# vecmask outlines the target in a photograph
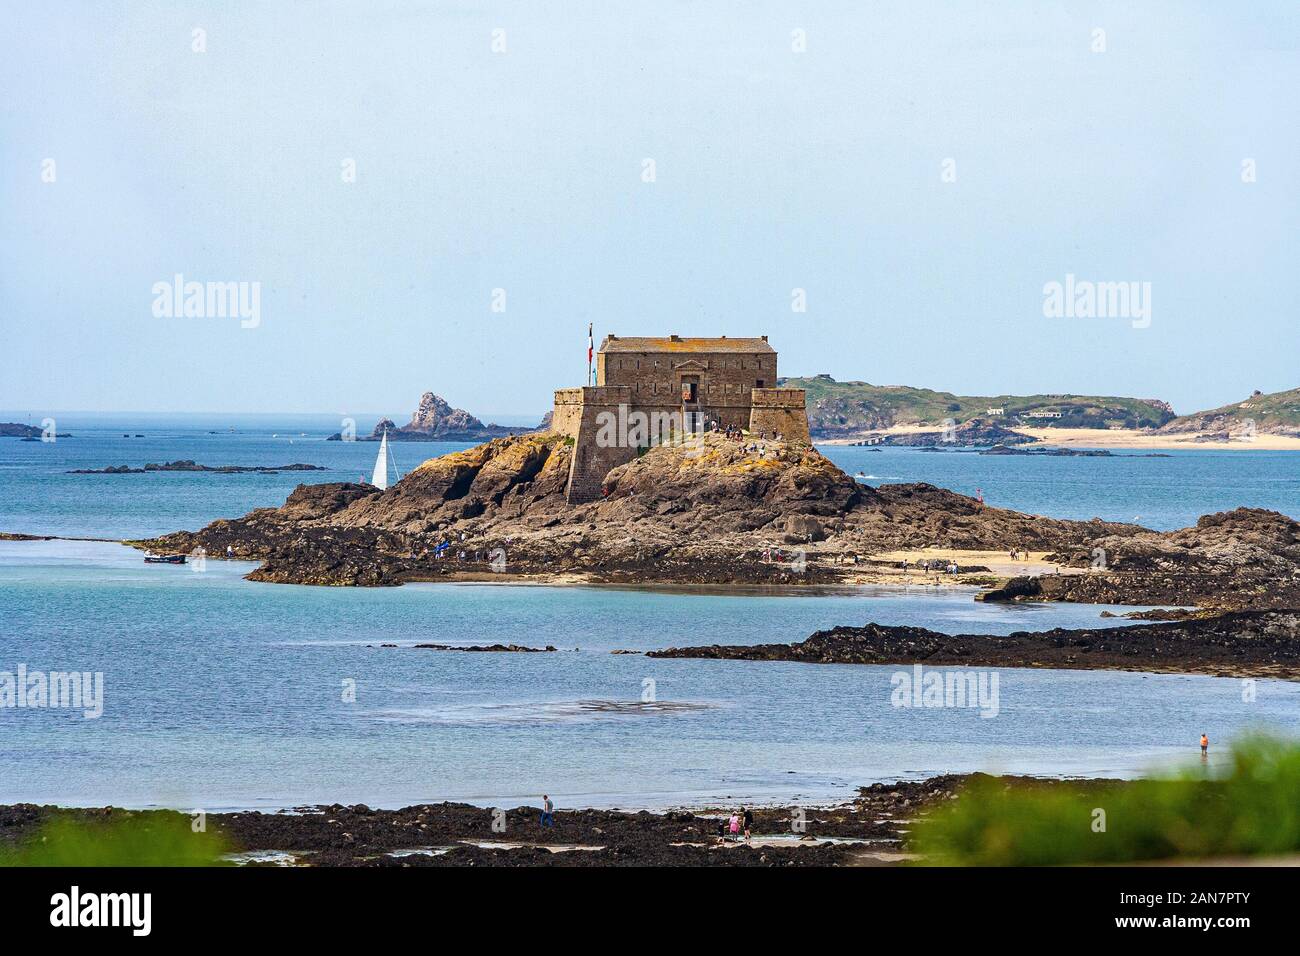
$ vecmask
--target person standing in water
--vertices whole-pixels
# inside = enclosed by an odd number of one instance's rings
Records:
[[[1204,733],[1201,734],[1200,741],[1201,754],[1203,758],[1207,756],[1208,752],[1208,747],[1209,741],[1208,736]]]

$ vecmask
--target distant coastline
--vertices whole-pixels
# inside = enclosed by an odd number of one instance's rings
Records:
[[[1032,427],[1019,426],[1014,429],[1037,440],[1035,446],[1048,446],[1142,450],[1172,450],[1183,449],[1249,451],[1300,451],[1300,437],[1259,433],[1252,440],[1236,439],[1224,440],[1213,433],[1190,432],[1175,433],[1136,429],[1107,429]],[[917,425],[897,425],[872,433],[876,435],[908,435],[935,431],[935,426]],[[832,446],[856,445],[862,443],[865,436],[816,439],[816,444]]]

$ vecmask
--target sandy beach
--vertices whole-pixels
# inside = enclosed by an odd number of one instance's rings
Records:
[[[1184,449],[1250,451],[1300,451],[1300,437],[1260,434],[1251,440],[1211,441],[1199,440],[1203,433],[1163,433],[1132,429],[1098,429],[1013,426],[1013,430],[1034,437],[1040,444],[1062,447],[1142,450],[1151,451]],[[898,425],[874,434],[905,435],[938,431],[938,425]],[[826,445],[853,445],[861,438],[837,438],[817,442]]]

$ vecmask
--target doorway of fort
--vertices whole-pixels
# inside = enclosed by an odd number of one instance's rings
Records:
[[[705,425],[705,417],[703,412],[696,410],[684,410],[683,417],[684,430],[688,435],[700,434],[704,431]]]

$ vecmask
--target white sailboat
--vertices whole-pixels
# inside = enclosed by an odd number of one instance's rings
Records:
[[[388,478],[388,467],[391,454],[388,447],[386,428],[383,433],[372,476],[371,484],[382,490],[387,489],[389,485]],[[400,477],[394,460],[393,463],[393,472],[395,477]]]

